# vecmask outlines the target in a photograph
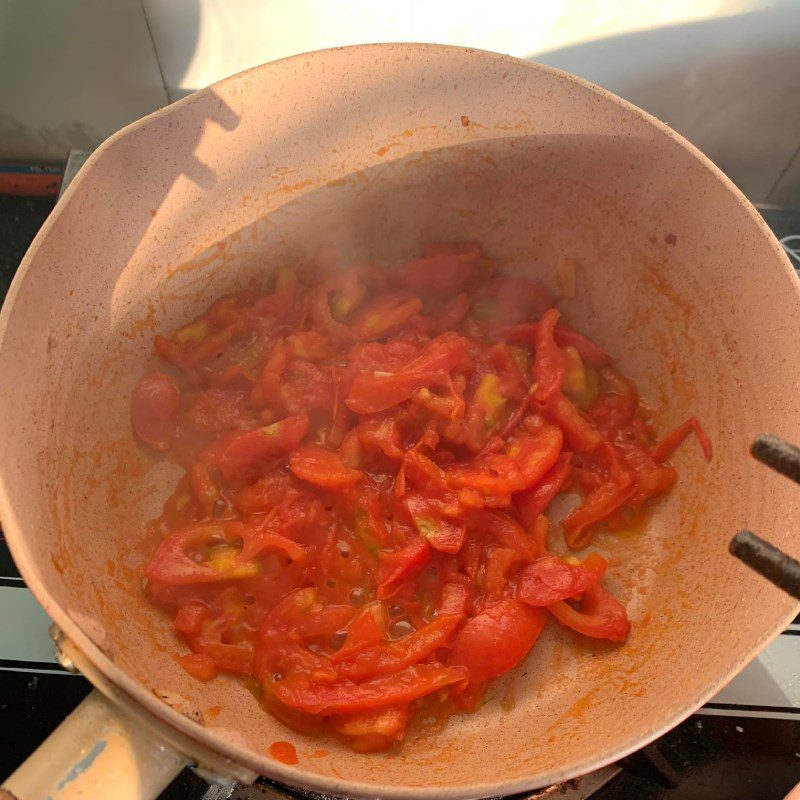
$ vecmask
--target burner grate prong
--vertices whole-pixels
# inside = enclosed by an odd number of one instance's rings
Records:
[[[800,562],[790,556],[750,531],[742,530],[735,535],[729,544],[729,552],[763,577],[795,598],[800,600]],[[751,447],[750,452],[755,459],[781,474],[800,484],[800,448],[772,435],[765,434],[756,438]]]

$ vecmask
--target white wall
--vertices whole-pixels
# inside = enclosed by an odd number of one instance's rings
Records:
[[[800,141],[800,0],[492,0],[407,0],[403,3],[357,0],[0,0],[0,158],[59,160],[69,146],[93,146],[117,128],[164,103],[255,64],[324,47],[372,41],[428,41],[475,46],[539,60],[571,71],[607,87],[662,118],[704,150],[755,200],[800,204],[800,162],[795,159]]]
[[[140,0],[0,0],[0,160],[63,162],[69,147],[92,148],[118,129],[164,105],[168,101]]]

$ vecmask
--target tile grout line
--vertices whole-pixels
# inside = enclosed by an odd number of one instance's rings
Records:
[[[167,101],[167,105],[171,104],[174,100],[171,96],[166,82],[163,70],[149,20],[144,4],[144,0],[140,0],[140,6],[142,11],[153,52]]]

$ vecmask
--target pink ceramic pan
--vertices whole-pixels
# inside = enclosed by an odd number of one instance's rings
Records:
[[[89,790],[85,797],[150,797],[188,759],[219,775],[251,779],[257,774],[337,794],[391,798],[474,798],[515,793],[588,772],[634,751],[689,715],[746,664],[796,613],[797,605],[726,554],[727,542],[739,527],[750,527],[790,553],[799,552],[797,487],[745,457],[750,439],[766,430],[800,443],[800,293],[792,268],[752,206],[708,160],[664,125],[599,88],[539,65],[484,52],[434,46],[392,44],[317,52],[256,68],[193,95],[123,130],[96,151],[48,220],[23,261],[0,317],[0,508],[4,530],[22,574],[55,623],[63,660],[83,670],[100,690],[5,786],[23,800]],[[627,602],[634,633],[624,647],[593,646],[551,626],[527,662],[494,687],[482,709],[436,730],[414,730],[398,752],[358,756],[335,740],[304,738],[268,716],[239,682],[224,678],[202,685],[187,676],[170,656],[181,646],[141,593],[139,538],[143,522],[156,514],[175,477],[174,470],[136,445],[128,422],[128,397],[135,378],[151,363],[153,333],[173,329],[250,277],[305,258],[318,243],[334,244],[349,257],[391,263],[431,240],[475,238],[501,263],[552,284],[560,255],[578,264],[578,295],[563,304],[563,314],[606,348],[635,380],[665,428],[696,413],[716,445],[710,465],[691,442],[674,457],[681,480],[642,532],[596,538],[612,562],[610,585]],[[300,763],[290,767],[270,759],[267,747],[278,739],[294,743]]]

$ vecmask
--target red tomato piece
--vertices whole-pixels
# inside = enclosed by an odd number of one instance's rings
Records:
[[[552,500],[558,494],[568,481],[572,471],[572,453],[562,453],[558,458],[555,464],[545,476],[533,488],[515,495],[513,500],[514,506],[520,519],[526,527],[534,524],[539,516],[544,513]]]
[[[378,574],[378,582],[377,595],[378,599],[387,599],[399,589],[401,583],[414,577],[429,563],[431,554],[427,539],[422,536],[415,536],[406,546],[393,552],[385,558]]]
[[[509,453],[515,460],[524,480],[524,489],[537,485],[555,465],[560,455],[563,442],[563,434],[559,428],[552,426],[548,426],[532,437],[519,437],[509,449]]]
[[[439,500],[423,497],[415,493],[410,493],[405,496],[404,500],[407,511],[419,533],[427,539],[431,547],[439,551],[447,553],[457,553],[463,545],[466,537],[466,523],[462,520],[448,519],[444,513],[444,503]]]
[[[219,497],[219,490],[214,481],[211,475],[211,471],[208,465],[202,462],[196,462],[189,468],[189,480],[193,498],[204,516],[210,516],[215,502]]]
[[[284,407],[291,413],[296,414],[303,411],[322,410],[328,410],[332,407],[334,390],[332,377],[330,370],[326,370],[318,365],[305,360],[293,360],[288,363],[281,377],[280,396]]]
[[[352,469],[346,466],[340,454],[316,444],[308,444],[294,451],[291,455],[289,460],[290,468],[295,475],[303,480],[330,490],[337,491],[349,489],[358,483],[363,477],[363,473],[358,470]]]
[[[522,561],[531,561],[534,557],[534,552],[529,538],[519,524],[506,514],[492,511],[472,512],[469,516],[470,527],[480,532],[484,532],[491,536],[503,547],[514,551]]]
[[[357,428],[358,441],[363,448],[377,448],[388,457],[394,459],[402,459],[404,455],[401,429],[397,418],[393,416],[371,417],[361,420]]]
[[[336,663],[382,641],[386,635],[387,619],[386,609],[380,602],[367,607],[353,620],[347,628],[345,641],[340,648],[332,655],[331,660]]]
[[[511,549],[499,547],[494,547],[487,550],[484,583],[485,595],[491,597],[499,596],[507,587],[507,576],[510,569],[518,559],[517,553]]]
[[[379,296],[370,302],[356,314],[350,326],[352,334],[357,341],[363,341],[383,337],[396,332],[408,324],[420,311],[423,305],[422,301],[414,294],[402,292],[395,292]]]
[[[449,372],[457,366],[467,351],[467,343],[464,338],[454,334],[443,334],[430,342],[421,353],[394,373],[375,372],[358,375],[353,382],[345,402],[350,409],[359,414],[375,413],[386,410],[410,398],[415,390],[437,384],[444,385],[447,381]]]
[[[272,689],[277,699],[289,707],[316,714],[347,714],[406,703],[449,686],[456,688],[465,684],[467,677],[466,671],[457,667],[444,667],[433,665],[415,665],[389,676],[375,678],[359,684],[345,683],[332,685],[312,684],[299,680],[285,679],[273,684]]]
[[[583,361],[597,367],[606,365],[609,359],[605,351],[589,339],[563,323],[559,323],[554,330],[554,338],[559,347],[574,347]]]
[[[131,399],[131,421],[134,431],[140,440],[151,448],[162,451],[170,449],[176,430],[176,417],[180,404],[180,391],[174,378],[162,372],[153,371],[144,375],[135,386]]]
[[[622,486],[612,482],[602,484],[588,495],[582,504],[568,515],[562,522],[567,543],[572,549],[581,549],[587,546],[591,539],[591,534],[586,531],[591,526],[609,517],[618,510],[633,494],[636,490],[636,482],[630,481]]]
[[[554,338],[554,330],[560,314],[556,309],[549,309],[542,317],[536,328],[535,345],[534,377],[537,387],[535,393],[536,400],[541,403],[545,403],[553,396],[560,391],[565,372],[563,356]]]
[[[209,656],[203,653],[191,653],[177,657],[178,663],[192,676],[203,682],[208,682],[217,676],[218,672],[218,668],[214,660]]]
[[[508,598],[500,600],[469,620],[455,638],[449,661],[450,666],[462,666],[468,669],[470,684],[479,684],[508,672],[524,659],[539,637],[547,618],[546,610],[531,607],[516,600]]]
[[[173,627],[178,631],[187,635],[191,635],[199,633],[203,622],[207,619],[209,612],[205,604],[198,601],[191,601],[180,608],[173,621]]]
[[[216,568],[203,557],[206,553],[210,554],[213,548],[221,545],[236,546],[242,541],[242,522],[223,521],[192,524],[173,533],[159,545],[154,555],[143,571],[147,580],[175,585],[210,583],[253,576],[254,570],[247,568],[238,570],[229,562],[221,564]]]
[[[652,456],[655,461],[664,462],[693,430],[696,434],[704,456],[707,460],[711,459],[713,454],[711,442],[698,421],[695,417],[691,417],[676,428],[666,434],[653,449]]]
[[[542,406],[542,411],[561,427],[565,439],[569,447],[576,452],[592,452],[598,448],[602,441],[602,436],[597,430],[563,394],[559,393],[549,399],[546,405]]]
[[[299,414],[258,429],[241,433],[228,444],[219,455],[217,460],[220,471],[226,479],[251,482],[273,465],[276,456],[284,456],[296,449],[309,430],[310,420],[306,414]]]
[[[379,751],[388,748],[393,742],[401,741],[404,736],[409,717],[409,706],[406,704],[398,706],[366,711],[335,719],[334,726],[339,733],[352,739],[352,745],[355,750],[362,753]]]
[[[367,648],[339,664],[339,674],[350,680],[358,682],[375,676],[390,675],[429,658],[439,649],[446,646],[462,617],[454,614],[446,614],[438,617],[426,626],[395,641],[375,647]]]
[[[588,637],[607,639],[616,642],[625,642],[630,630],[630,623],[624,606],[598,583],[584,590],[579,610],[562,601],[549,606],[547,610],[562,624]]]
[[[579,595],[602,578],[607,568],[607,562],[599,555],[591,552],[581,564],[569,564],[557,556],[549,555],[541,557],[521,570],[517,578],[516,598],[536,607],[544,606]]]

